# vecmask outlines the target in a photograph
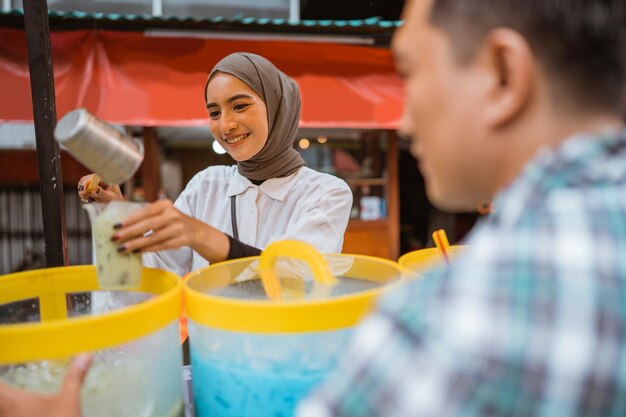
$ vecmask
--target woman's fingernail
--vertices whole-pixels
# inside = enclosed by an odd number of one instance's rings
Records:
[[[89,202],[95,202],[95,199],[91,197],[90,197],[86,200]]]
[[[122,227],[122,223],[117,223],[113,225],[113,229],[120,229]]]
[[[78,187],[78,191],[82,191],[84,189],[84,185],[81,185]]]
[[[120,236],[117,234],[116,234],[111,237],[111,241],[115,242],[116,241],[120,239]]]
[[[121,245],[117,247],[117,252],[121,253],[125,251],[126,251],[126,247],[125,245]]]

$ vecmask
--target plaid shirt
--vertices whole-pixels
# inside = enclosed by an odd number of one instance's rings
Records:
[[[495,212],[475,227],[466,242],[468,249],[449,267],[435,270],[383,298],[376,311],[359,326],[349,350],[333,376],[299,407],[298,417],[352,416],[498,416],[591,417],[626,416],[626,131],[608,133],[603,136],[579,135],[568,139],[555,149],[543,149],[511,185],[494,200]]]

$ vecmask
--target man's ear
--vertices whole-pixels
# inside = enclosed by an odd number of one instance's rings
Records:
[[[488,80],[484,113],[487,123],[493,127],[497,127],[507,124],[519,116],[530,103],[535,92],[537,73],[536,64],[530,47],[525,38],[515,31],[510,29],[499,28],[491,31],[484,40],[481,49],[481,60],[486,69]]]

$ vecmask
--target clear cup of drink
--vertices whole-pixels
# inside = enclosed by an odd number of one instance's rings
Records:
[[[122,201],[112,201],[108,203],[90,203],[82,206],[88,211],[91,224],[95,258],[95,263],[97,267],[97,277],[100,288],[110,290],[116,290],[134,288],[140,286],[141,278],[142,258],[141,253],[118,252],[118,244],[111,239],[115,232],[114,225],[122,222],[124,218],[145,205],[145,203]]]

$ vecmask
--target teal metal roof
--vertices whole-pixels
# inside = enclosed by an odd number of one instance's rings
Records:
[[[69,12],[50,10],[49,14],[50,30],[66,30],[96,28],[116,30],[137,31],[148,29],[172,29],[228,31],[253,31],[261,33],[287,33],[310,34],[357,35],[375,37],[378,43],[388,43],[393,30],[401,25],[402,21],[392,21],[382,20],[378,17],[353,20],[303,20],[295,22],[284,19],[247,17],[243,15],[204,17],[157,16],[142,14],[121,14],[73,11]],[[22,8],[13,10],[0,12],[0,27],[24,27]]]

